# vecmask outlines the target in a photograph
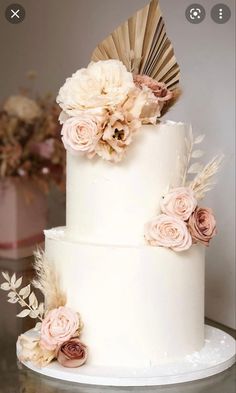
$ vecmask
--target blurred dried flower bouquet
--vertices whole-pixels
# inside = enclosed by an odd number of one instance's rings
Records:
[[[60,189],[64,189],[65,178],[64,174],[65,168],[65,152],[61,142],[59,125],[58,120],[59,110],[57,105],[50,95],[40,96],[33,93],[33,83],[36,76],[35,72],[29,72],[27,76],[31,81],[31,88],[20,89],[19,95],[13,95],[6,99],[0,108],[0,181],[9,178],[21,178],[33,180],[43,191],[47,192],[50,183],[56,184]]]

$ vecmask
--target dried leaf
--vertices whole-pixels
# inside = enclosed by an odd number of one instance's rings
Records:
[[[2,272],[2,276],[3,276],[5,280],[9,282],[10,281],[10,277],[8,273],[9,272]]]
[[[5,291],[9,291],[11,288],[10,284],[6,282],[1,284],[1,289]]]
[[[38,302],[34,292],[32,292],[29,297],[29,306],[35,309],[38,307]]]
[[[17,302],[23,307],[26,305],[24,301],[20,300]]]
[[[41,322],[37,322],[34,328],[33,329],[33,330],[38,331],[42,330],[41,329],[42,323]]]
[[[19,288],[21,286],[22,282],[22,277],[20,277],[15,283],[14,287],[17,288]]]
[[[11,278],[11,284],[14,288],[16,281],[16,274],[14,273]]]
[[[194,144],[198,144],[202,143],[203,139],[204,141],[205,136],[206,135],[202,134],[198,136],[197,136],[194,141]]]
[[[12,291],[10,292],[9,292],[7,296],[10,298],[12,298],[16,296],[16,293]]]
[[[8,299],[8,302],[11,303],[17,303],[18,301],[18,299],[16,298],[12,298]]]
[[[30,310],[29,316],[32,318],[36,319],[38,317],[39,313],[39,311],[37,310],[32,310],[31,312]]]
[[[190,166],[190,167],[187,172],[189,174],[194,174],[199,173],[202,169],[202,164],[201,164],[198,162],[194,163]]]
[[[180,71],[174,53],[173,47],[165,31],[165,26],[159,4],[158,0],[151,0],[149,4],[139,10],[131,17],[114,30],[108,37],[98,44],[92,55],[92,61],[112,59],[118,59],[122,61],[129,71],[140,74],[145,74],[161,82],[165,82],[169,88],[173,89],[177,87],[179,82],[179,75]]]
[[[23,318],[29,315],[31,311],[30,309],[26,309],[22,310],[18,315],[17,313],[17,317]]]
[[[192,158],[199,158],[203,156],[204,154],[205,153],[201,150],[194,150],[192,153]]]
[[[19,291],[19,295],[22,296],[23,299],[25,299],[29,296],[31,288],[30,289],[30,284],[28,284],[28,285],[24,287]]]

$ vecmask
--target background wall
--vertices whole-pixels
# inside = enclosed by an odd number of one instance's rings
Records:
[[[162,10],[167,26],[168,33],[174,45],[177,58],[181,68],[181,83],[183,90],[183,95],[180,101],[168,115],[169,119],[192,122],[194,133],[206,133],[205,146],[207,152],[206,160],[222,150],[226,157],[224,166],[218,177],[218,184],[205,203],[214,209],[217,217],[219,234],[207,252],[206,283],[206,313],[208,317],[235,328],[235,273],[234,250],[234,119],[234,70],[235,62],[234,21],[233,17],[235,4],[233,0],[224,1],[231,9],[232,15],[230,21],[223,25],[215,24],[210,17],[210,9],[218,2],[211,0],[198,0],[206,8],[207,18],[199,25],[190,24],[185,18],[185,10],[192,2],[188,0],[160,0]],[[25,75],[28,70],[35,70],[39,73],[34,89],[42,92],[51,91],[56,94],[66,77],[79,68],[87,65],[92,51],[98,42],[135,11],[146,4],[147,0],[21,0],[20,3],[26,8],[26,19],[22,24],[12,25],[5,20],[4,11],[10,1],[1,0],[0,9],[0,43],[1,51],[0,74],[0,100],[15,91],[26,83]]]

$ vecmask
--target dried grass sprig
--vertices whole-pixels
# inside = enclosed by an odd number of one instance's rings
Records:
[[[182,156],[181,175],[181,183],[184,187],[186,185],[187,177],[187,175],[190,163],[192,156],[193,147],[194,143],[193,137],[192,126],[190,126],[188,134],[185,137],[185,143],[186,151],[183,157]]]
[[[195,177],[189,184],[189,186],[194,192],[197,199],[202,199],[204,198],[206,193],[212,189],[215,183],[214,178],[217,173],[219,170],[222,164],[224,156],[223,155],[219,155],[215,157],[195,176]]]
[[[34,253],[35,257],[34,268],[36,272],[36,277],[32,283],[34,287],[39,289],[43,293],[45,300],[45,309],[48,311],[52,309],[57,308],[61,306],[65,306],[66,302],[66,296],[64,292],[61,287],[59,277],[53,263],[48,261],[47,257],[44,251],[39,249]]]

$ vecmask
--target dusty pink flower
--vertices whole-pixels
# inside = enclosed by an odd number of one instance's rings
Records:
[[[85,152],[89,153],[93,151],[101,136],[101,124],[94,115],[84,113],[80,113],[82,114],[70,118],[64,122],[61,133],[62,135],[62,140],[65,147],[67,149],[72,153],[76,154],[80,152]]]
[[[170,100],[173,96],[173,93],[169,90],[168,89],[165,83],[156,81],[156,80],[146,75],[142,75],[138,74],[139,75],[134,75],[134,81],[136,86],[140,88],[142,88],[145,86],[152,90],[153,94],[161,100],[159,101],[166,101]]]
[[[73,338],[63,343],[59,349],[57,355],[57,359],[60,364],[65,367],[73,368],[75,367],[79,367],[85,363],[87,359],[88,353],[87,346],[80,342],[81,341],[77,338]]]
[[[165,83],[157,81],[146,75],[134,75],[134,80],[135,84],[142,92],[146,94],[146,104],[142,107],[141,117],[142,123],[148,123],[155,124],[157,118],[161,116],[161,112],[166,102],[173,98],[173,93],[167,89]]]
[[[197,201],[192,190],[188,187],[180,187],[169,190],[169,192],[165,194],[160,204],[162,212],[168,215],[175,216],[185,221],[187,220],[195,209],[197,205]]]
[[[40,343],[42,347],[46,348],[48,350],[54,350],[60,345],[75,335],[79,328],[80,323],[78,314],[69,308],[67,307],[59,307],[48,312],[42,323],[41,330],[41,339]]]
[[[183,251],[189,249],[192,244],[192,240],[190,234],[184,221],[176,217],[161,214],[145,225],[145,237],[148,243],[153,246],[160,246],[169,248],[175,251]]]
[[[208,247],[210,241],[216,234],[216,221],[211,208],[205,208],[197,207],[196,209],[190,217],[188,223],[189,230],[193,240],[193,242],[198,242],[203,244]]]
[[[42,142],[31,143],[30,148],[31,152],[37,154],[43,158],[48,159],[50,159],[54,151],[54,146],[55,140],[52,138],[50,138]]]

